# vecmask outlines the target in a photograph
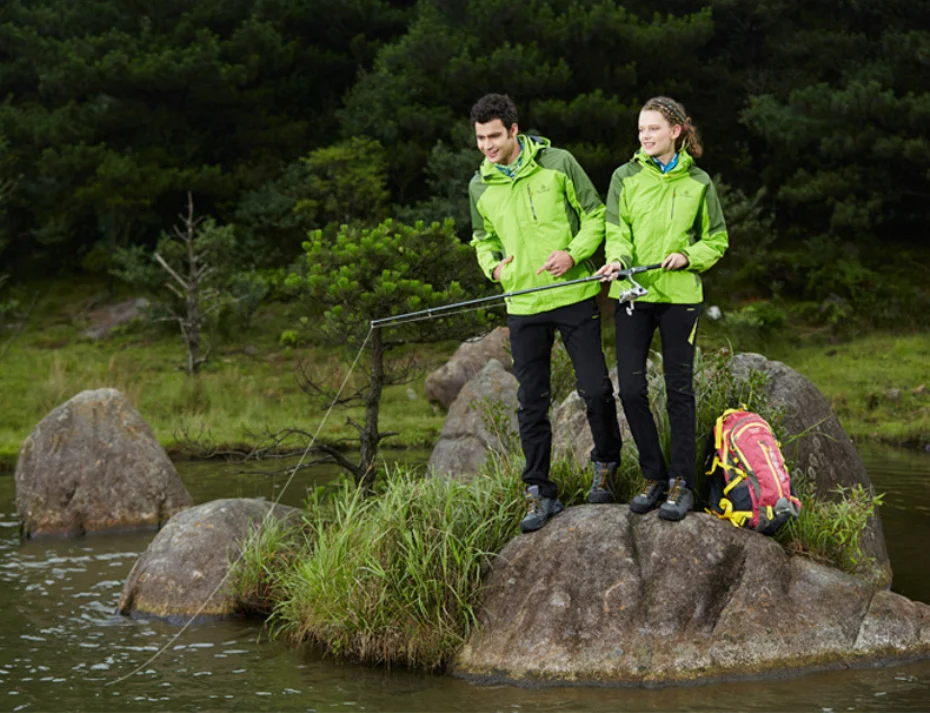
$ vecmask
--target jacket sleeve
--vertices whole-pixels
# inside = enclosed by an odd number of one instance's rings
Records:
[[[620,262],[626,268],[633,267],[633,258],[632,232],[630,226],[630,216],[626,204],[626,196],[623,191],[622,178],[617,170],[613,175],[609,186],[606,209],[606,236],[605,253],[607,263]]]
[[[700,239],[681,252],[688,258],[689,264],[686,269],[693,272],[704,272],[714,265],[724,254],[728,246],[728,235],[720,202],[714,184],[710,183],[707,187],[699,218]]]
[[[592,182],[576,159],[570,154],[566,153],[565,171],[567,176],[565,187],[566,198],[579,217],[580,226],[567,248],[576,265],[593,255],[604,239],[605,208]]]
[[[469,191],[469,197],[472,226],[472,235],[471,246],[475,248],[479,265],[481,269],[489,280],[494,281],[492,274],[495,268],[505,258],[505,251],[502,242],[490,222],[479,210],[474,192],[470,184]]]

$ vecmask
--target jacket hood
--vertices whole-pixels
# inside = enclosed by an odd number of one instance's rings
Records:
[[[520,166],[516,173],[517,176],[522,175],[534,165],[535,156],[540,150],[551,146],[551,140],[540,136],[519,134],[517,138],[520,142],[521,148]],[[507,181],[511,180],[503,173],[497,169],[496,165],[485,158],[482,162],[479,170],[483,180],[488,181],[502,180]]]

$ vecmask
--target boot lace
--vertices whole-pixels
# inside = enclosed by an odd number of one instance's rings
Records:
[[[683,495],[686,488],[683,480],[679,478],[676,478],[669,490],[667,497],[667,502],[674,504],[678,504],[678,499]]]
[[[527,506],[527,515],[534,515],[542,511],[542,499],[538,496],[534,496],[530,493],[525,493],[525,497]]]

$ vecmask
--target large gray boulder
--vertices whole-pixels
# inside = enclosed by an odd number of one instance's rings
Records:
[[[267,515],[276,520],[297,515],[297,509],[254,499],[221,499],[191,508],[174,516],[158,534],[131,570],[120,595],[118,609],[121,614],[131,615],[136,613],[168,617],[197,615],[215,617],[235,614],[238,609],[238,601],[226,577],[230,561],[234,561],[240,554],[240,548],[251,527],[258,527]]]
[[[509,349],[509,329],[505,327],[498,327],[493,331],[481,338],[463,342],[446,364],[429,374],[425,382],[425,393],[428,399],[439,403],[445,408],[450,408],[463,386],[482,370],[491,359],[496,359],[508,371],[513,367]]]
[[[767,378],[765,388],[769,402],[784,412],[783,424],[788,436],[799,436],[789,443],[784,438],[782,449],[786,457],[794,460],[798,467],[813,482],[818,497],[825,500],[836,500],[836,486],[851,487],[859,484],[874,494],[874,488],[852,442],[838,421],[828,401],[812,382],[795,370],[781,362],[769,360],[760,354],[744,353],[733,356],[732,371],[737,378],[748,378],[750,371],[763,372]],[[882,586],[889,586],[892,579],[892,572],[879,514],[875,512],[860,543],[865,556],[856,572]]]
[[[96,531],[157,528],[179,511],[191,505],[192,501],[172,463],[146,423],[120,392],[113,388],[82,392],[54,410],[41,421],[23,443],[15,470],[16,502],[24,536],[57,535],[75,535]]]
[[[477,472],[485,463],[488,451],[506,453],[509,443],[516,442],[518,429],[516,413],[518,407],[516,378],[506,370],[498,360],[492,358],[481,371],[462,388],[449,410],[437,443],[431,455],[428,466],[433,474],[467,478]]]
[[[798,557],[790,557],[776,541],[699,512],[678,523],[662,522],[654,512],[644,516],[632,515],[625,504],[570,507],[540,531],[513,539],[492,563],[479,616],[481,624],[454,660],[453,672],[462,677],[542,683],[662,684],[751,677],[930,656],[930,607],[874,587],[864,580]]]

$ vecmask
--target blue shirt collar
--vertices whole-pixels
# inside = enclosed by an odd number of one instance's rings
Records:
[[[676,152],[673,158],[666,164],[661,163],[657,158],[651,157],[653,161],[660,169],[663,174],[665,174],[672,170],[678,164],[679,160],[679,154],[680,153]]]

